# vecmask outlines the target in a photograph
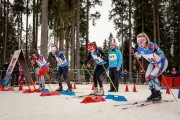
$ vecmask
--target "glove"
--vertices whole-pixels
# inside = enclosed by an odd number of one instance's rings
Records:
[[[133,53],[134,55],[134,48],[130,47],[129,49],[132,55]]]
[[[49,53],[52,58],[56,58],[55,57],[52,53],[51,51],[50,53]]]
[[[97,53],[97,57],[101,57],[101,54],[99,53]]]
[[[59,56],[62,60],[63,56],[62,53],[61,55],[60,53]]]
[[[154,45],[150,45],[147,47],[153,51],[151,52],[156,52],[158,48],[159,47]]]
[[[32,56],[29,56],[29,59],[32,60]]]
[[[87,61],[80,61],[81,65],[86,65],[87,63]]]
[[[80,64],[83,65],[86,63],[84,61],[80,61]]]

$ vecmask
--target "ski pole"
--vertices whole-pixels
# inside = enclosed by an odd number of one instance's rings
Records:
[[[143,71],[145,74],[145,70],[143,66],[137,57],[136,54],[133,54],[137,60]]]
[[[109,75],[107,71],[107,70],[104,65],[102,65],[106,73],[106,74],[108,77],[116,92],[118,92],[115,86],[112,81],[112,80]],[[100,54],[99,52],[100,56],[103,56]]]
[[[93,80],[93,77],[91,73],[89,71],[84,64],[82,66],[84,67],[91,77]]]
[[[34,81],[33,81],[31,76],[31,81],[34,88],[35,90],[36,88],[34,84]],[[35,70],[34,66],[31,61],[30,59],[29,59],[34,70]]]
[[[109,75],[107,71],[107,70],[104,65],[102,65],[106,73],[106,74],[108,77],[116,92],[118,92],[115,86],[112,81],[112,80]]]
[[[176,101],[177,102],[178,102],[170,88],[166,81],[166,79],[165,79],[163,74],[162,73],[162,77],[165,83],[173,96]],[[162,72],[163,72],[160,68],[155,57],[154,52],[152,53],[155,61],[161,73]]]
[[[142,69],[144,73],[146,72],[143,66],[134,52],[133,53],[132,55],[134,55]],[[132,41],[131,46],[131,48],[135,49],[135,45]]]
[[[51,92],[52,92],[52,90],[49,84],[49,83],[48,81],[48,86]],[[47,79],[51,80],[50,79],[49,76],[47,75],[49,74],[44,75],[48,78]]]

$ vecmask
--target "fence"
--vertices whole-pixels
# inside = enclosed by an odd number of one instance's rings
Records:
[[[85,71],[87,70],[83,69],[69,69],[69,72],[68,79],[73,82],[77,82],[81,83],[86,82],[85,77]],[[129,75],[127,74],[123,76],[120,76],[120,83],[134,83],[138,84],[143,82],[141,81],[145,82],[145,79],[141,77],[141,76],[138,72],[136,73],[132,73],[132,81],[129,81]],[[57,74],[57,69],[50,69],[48,72],[48,78],[46,78],[46,82],[56,83],[57,81],[56,72]],[[18,77],[18,73],[15,71],[14,70],[9,81],[10,83],[15,84],[16,84]],[[36,73],[36,69],[29,69],[31,75],[33,80],[35,81],[39,81],[37,80],[38,78]],[[101,78],[104,84],[105,83],[109,83],[109,80],[105,72],[104,72],[101,77]],[[90,82],[92,82],[93,81],[91,76],[89,74]],[[92,74],[93,77],[93,72],[95,71],[91,70],[90,69],[90,73]],[[0,74],[2,74],[3,70],[0,70]],[[63,74],[61,77],[62,81],[63,79]]]
[[[144,84],[146,83],[144,75],[139,72],[133,72],[132,75],[132,81],[130,81],[129,77],[129,73],[122,75],[119,74],[120,78],[119,76],[119,82],[122,83],[127,84],[125,83],[132,84]],[[70,81],[78,83],[82,83],[86,82],[85,77],[85,71],[87,70],[83,69],[69,69],[69,73],[68,78]],[[57,76],[56,78],[57,69],[51,69],[48,71],[48,75],[50,79],[46,78],[46,82],[55,83],[57,83]],[[9,79],[9,83],[13,84],[17,84],[18,75],[16,71],[14,71],[11,76],[10,81]],[[30,72],[33,80],[38,82],[38,78],[36,74],[35,75],[36,71],[35,69],[29,69]],[[101,77],[101,78],[103,82],[104,83],[108,83],[110,82],[105,72],[104,72]],[[90,82],[92,82],[93,81],[91,77],[92,76],[88,76],[90,77]],[[1,74],[3,70],[0,70],[0,74]],[[91,70],[91,74],[95,71]],[[61,79],[63,80],[63,75],[60,77],[62,77]],[[159,78],[160,82],[161,84],[161,78]]]

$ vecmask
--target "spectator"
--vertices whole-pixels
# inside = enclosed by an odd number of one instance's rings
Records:
[[[1,79],[2,77],[2,80],[5,75],[7,68],[8,70],[9,62],[7,61],[6,60],[2,68],[2,74]]]
[[[143,70],[141,70],[140,73],[141,84],[144,84],[145,82],[145,74]]]
[[[126,69],[124,71],[124,78],[123,82],[126,83],[127,81],[126,82],[128,73]]]
[[[49,82],[52,82],[52,66],[50,62],[49,67],[49,69],[47,73],[48,74],[48,78],[46,79],[49,79]]]
[[[2,67],[2,71],[1,80],[3,79],[5,75],[9,65],[9,61],[8,63],[7,59]]]
[[[136,80],[137,74],[135,66],[132,70],[132,80],[133,84],[136,84]]]
[[[122,79],[124,82],[124,73],[120,71],[120,74],[119,75]]]
[[[122,54],[119,48],[118,48],[116,43],[112,43],[109,50],[108,54],[109,64],[109,75],[111,79],[110,88],[111,89],[107,92],[118,92],[119,88],[119,72],[121,67],[122,61]]]
[[[173,68],[172,72],[171,70],[172,77],[177,77],[177,72],[175,68]]]
[[[174,67],[173,70],[171,72],[173,78],[172,81],[172,87],[174,87],[174,77],[177,77],[177,72]]]
[[[18,65],[17,62],[12,73],[12,78],[10,84],[10,86],[18,86],[19,70]]]

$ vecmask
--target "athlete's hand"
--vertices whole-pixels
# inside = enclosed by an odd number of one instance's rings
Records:
[[[51,51],[50,53],[51,57],[54,58],[55,58],[55,56]]]
[[[101,57],[101,54],[99,53],[97,53],[97,57]]]
[[[129,49],[131,54],[134,54],[134,48],[130,47]]]
[[[29,56],[29,59],[32,60],[32,56]]]
[[[150,45],[147,47],[153,51],[151,52],[156,52],[158,48],[158,46],[154,45]]]
[[[85,61],[80,61],[81,65],[86,65],[88,63]]]

